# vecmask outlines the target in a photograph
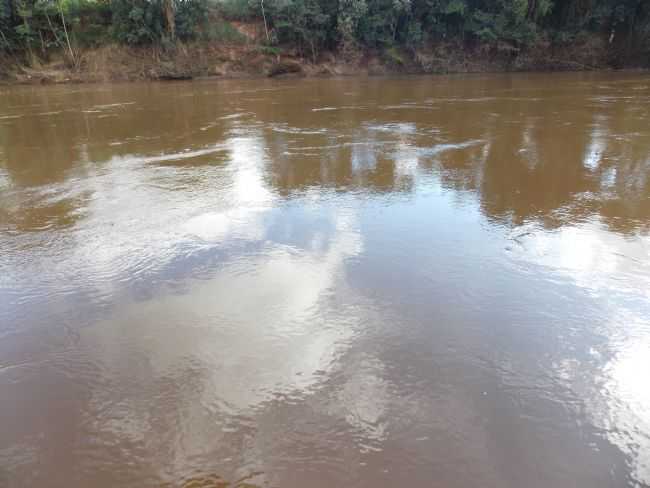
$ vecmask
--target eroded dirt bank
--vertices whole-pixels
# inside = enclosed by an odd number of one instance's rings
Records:
[[[330,52],[321,53],[315,58],[303,56],[297,50],[289,48],[271,48],[255,44],[230,46],[216,43],[202,43],[182,44],[169,49],[157,47],[130,47],[111,45],[80,51],[74,63],[64,57],[63,53],[50,53],[45,60],[33,56],[31,60],[8,57],[0,60],[0,79],[5,83],[57,83],[192,79],[209,77],[224,78],[280,76],[318,76],[449,73],[528,71],[597,70],[628,67],[638,67],[633,64],[623,64],[603,39],[593,37],[569,48],[542,43],[528,50],[519,50],[507,45],[493,44],[468,48],[453,43],[441,44],[417,51],[390,49],[383,51],[370,51],[344,55]]]

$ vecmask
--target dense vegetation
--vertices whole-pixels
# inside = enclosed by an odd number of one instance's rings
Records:
[[[273,29],[272,42],[293,43],[310,51],[325,49],[373,48],[386,49],[397,46],[413,49],[439,42],[456,40],[468,45],[498,43],[515,50],[543,40],[559,43],[570,43],[587,34],[599,34],[606,38],[608,43],[638,53],[650,53],[650,1],[646,0],[264,0],[228,0],[223,6],[230,15],[242,18],[260,18],[264,13]]]
[[[267,44],[293,45],[304,55],[315,59],[321,51],[358,52],[364,49],[402,49],[412,50],[442,42],[457,42],[463,46],[496,45],[503,49],[518,50],[542,41],[567,45],[586,35],[597,35],[619,53],[646,60],[650,60],[650,1],[646,0],[0,0],[0,48],[8,53],[44,54],[52,48],[62,49],[74,63],[76,49],[111,42],[133,45],[159,44],[164,46],[199,38],[230,42],[238,37],[224,20],[253,20],[265,23]]]

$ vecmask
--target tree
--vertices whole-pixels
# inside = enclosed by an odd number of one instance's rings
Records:
[[[11,46],[11,33],[13,22],[13,16],[14,8],[12,0],[0,0],[0,50],[8,50]]]
[[[331,18],[322,9],[317,0],[291,0],[282,4],[275,14],[275,26],[279,42],[288,42],[296,44],[301,51],[306,47],[309,49],[313,62],[315,63],[318,52],[328,39],[328,26]]]
[[[340,36],[342,46],[344,50],[354,49],[358,36],[358,29],[361,19],[365,16],[368,11],[368,6],[365,0],[339,0],[339,8],[337,18],[337,29]]]

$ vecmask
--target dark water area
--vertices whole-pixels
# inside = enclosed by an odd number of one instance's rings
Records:
[[[535,74],[366,79],[265,80],[152,84],[0,88],[0,487],[384,487],[581,488],[650,486],[650,74]]]

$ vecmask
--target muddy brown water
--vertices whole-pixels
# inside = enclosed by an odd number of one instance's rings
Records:
[[[265,80],[153,84],[0,88],[0,487],[333,487],[550,488],[647,487],[650,483],[650,74],[491,75],[380,79]]]

